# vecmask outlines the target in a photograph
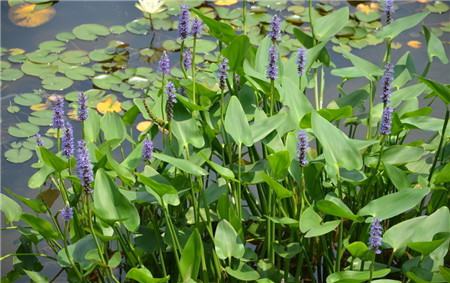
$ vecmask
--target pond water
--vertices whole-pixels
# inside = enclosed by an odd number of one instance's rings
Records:
[[[50,21],[40,26],[32,28],[20,27],[13,23],[8,16],[10,8],[7,1],[1,1],[1,47],[6,49],[17,48],[30,52],[38,48],[41,42],[55,39],[56,34],[70,31],[76,26],[87,23],[95,23],[110,27],[116,25],[122,26],[142,16],[141,12],[135,8],[133,1],[60,1],[54,5],[55,15]],[[36,160],[35,156],[24,163],[14,164],[7,161],[5,157],[5,153],[16,139],[8,134],[8,128],[18,122],[27,121],[30,112],[28,107],[22,107],[20,112],[13,114],[7,111],[15,96],[22,93],[28,93],[41,88],[41,81],[35,77],[25,76],[19,80],[10,82],[2,80],[1,95],[1,136],[2,148],[1,189],[9,188],[20,195],[31,197],[38,195],[38,190],[30,190],[27,186],[27,182],[34,170],[30,167]],[[66,46],[67,50],[92,50],[96,48],[103,48],[112,40],[119,40],[128,44],[127,66],[145,66],[156,68],[157,59],[147,60],[138,52],[151,44],[157,52],[161,52],[163,43],[167,40],[176,38],[176,31],[170,30],[155,30],[152,43],[150,35],[143,36],[127,32],[121,34],[102,37],[94,41],[71,40]],[[423,70],[427,62],[426,44],[419,26],[398,37],[396,41],[401,44],[400,48],[393,51],[393,61],[396,62],[405,51],[409,51],[418,70]],[[354,48],[354,54],[380,65],[385,49],[378,46],[368,46],[360,50]],[[419,3],[415,1],[397,1],[398,8],[395,17],[401,17],[423,11],[426,4]],[[449,68],[435,60],[427,76],[442,83],[450,83]],[[331,75],[328,69],[325,75],[326,83],[324,106],[337,97],[336,85],[340,82],[340,78]],[[14,252],[17,245],[17,233],[3,230],[1,239],[2,245],[2,255]],[[62,91],[47,91],[47,95],[55,94],[63,94],[75,91],[87,90],[92,88],[92,84],[89,80],[77,81],[69,88]],[[449,12],[440,14],[434,13],[427,17],[425,23],[428,27],[439,28],[443,22],[449,21]],[[442,118],[445,110],[443,104],[436,100],[432,103],[433,111],[431,115]],[[305,6],[304,0],[287,3],[279,14],[286,15],[293,14],[286,8],[296,5]],[[349,62],[341,56],[334,58],[334,51],[330,49],[335,64],[339,67],[348,66]],[[440,37],[449,56],[450,33],[444,32]],[[57,266],[45,266],[43,272],[50,278],[58,272]],[[344,86],[346,91],[363,85],[363,81],[353,80]],[[5,260],[1,262],[3,275],[9,271],[12,265],[11,260]],[[345,1],[322,1],[335,6],[348,5]],[[408,46],[407,41],[418,40],[422,45],[418,48],[412,43]],[[76,136],[80,136],[78,124],[74,122]],[[430,100],[420,101],[424,105],[429,104]],[[239,3],[230,9],[236,9],[240,7]],[[173,58],[177,58],[177,53],[172,53]],[[272,14],[275,10],[267,10]],[[40,131],[45,134],[45,129]],[[213,3],[208,4],[214,7]]]

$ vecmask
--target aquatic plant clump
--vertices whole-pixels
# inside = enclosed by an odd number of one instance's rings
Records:
[[[394,2],[334,1],[168,1],[138,0],[138,18],[111,27],[89,22],[55,34],[55,39],[39,42],[37,50],[2,48],[2,79],[6,111],[4,122],[14,121],[4,131],[11,143],[5,145],[4,159],[16,165],[30,190],[4,185],[1,195],[2,231],[18,235],[0,259],[6,263],[1,282],[136,282],[140,283],[229,282],[283,283],[445,282],[449,276],[450,213],[449,208],[450,168],[449,83],[440,77],[448,67],[446,39],[450,26],[436,21],[449,15],[442,3],[395,2],[396,15],[394,20]],[[25,9],[65,5],[65,1],[23,3],[9,0],[16,16]],[[33,77],[40,87],[13,94],[15,84],[26,90],[21,77]],[[418,51],[401,40],[411,36],[424,44]],[[134,3],[114,2],[118,5],[134,7]]]

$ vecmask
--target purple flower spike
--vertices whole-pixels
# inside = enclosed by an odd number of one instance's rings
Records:
[[[384,109],[382,117],[380,129],[380,133],[383,135],[388,135],[391,133],[391,129],[392,119],[393,108],[388,106]]]
[[[306,49],[304,48],[299,48],[297,52],[297,68],[299,76],[300,76],[304,75],[305,71],[306,59]]]
[[[153,143],[150,139],[146,139],[145,141],[144,139],[142,153],[144,161],[150,161],[152,157],[154,148]]]
[[[388,104],[390,102],[390,98],[392,93],[392,86],[394,72],[393,70],[393,66],[391,63],[387,63],[385,67],[385,71],[383,76],[382,79],[382,88],[381,99],[384,105]]]
[[[165,75],[168,75],[170,72],[170,60],[166,52],[167,51],[163,51],[163,53],[159,61],[159,68],[161,72]]]
[[[67,206],[62,209],[61,210],[61,216],[63,217],[64,221],[70,221],[73,217],[73,208],[68,206]]]
[[[185,49],[183,53],[183,66],[185,70],[189,70],[191,68],[192,64],[192,54],[189,49]]]
[[[190,20],[189,9],[187,5],[181,5],[181,8],[179,18],[178,29],[179,37],[181,40],[185,40],[188,37],[189,33],[189,22]]]
[[[281,19],[276,15],[275,14],[272,18],[271,25],[271,29],[269,33],[269,35],[273,42],[279,41],[281,38]]]
[[[226,58],[225,57],[219,65],[218,72],[219,82],[219,86],[222,91],[225,89],[226,85],[227,73],[229,68],[228,67],[228,59]]]
[[[197,18],[194,18],[191,25],[191,32],[192,36],[196,37],[200,37],[201,33],[203,30],[203,24],[201,20]]]
[[[84,121],[87,120],[88,116],[87,105],[87,96],[82,92],[80,92],[78,96],[78,118],[80,121]]]
[[[89,153],[85,143],[83,140],[79,140],[77,146],[78,144],[77,155],[77,170],[81,185],[84,189],[86,193],[92,193],[92,189],[91,185],[94,180],[93,174],[93,170],[89,155]]]
[[[274,80],[277,78],[278,74],[278,64],[277,66],[278,53],[276,47],[277,46],[272,45],[269,50],[269,62],[267,68],[267,78]]]
[[[174,85],[171,81],[167,83],[165,93],[166,93],[168,97],[166,105],[166,112],[168,121],[171,121],[173,117],[173,108],[175,103],[177,102],[176,97],[176,90]]]
[[[389,24],[391,23],[393,19],[394,9],[394,0],[385,0],[385,9],[386,19],[386,23]]]
[[[65,157],[70,158],[74,153],[74,146],[73,129],[70,123],[68,121],[63,131],[62,140],[62,153]]]
[[[300,166],[304,167],[305,166],[308,164],[307,156],[306,156],[309,145],[307,137],[306,132],[302,130],[300,130],[297,134],[297,156]]]
[[[53,107],[53,112],[52,127],[56,129],[62,129],[64,126],[64,98],[62,97],[57,97]]]
[[[44,146],[43,139],[42,141],[42,137],[38,132],[35,136],[36,141],[36,145],[39,146]]]
[[[373,250],[376,254],[381,254],[381,252],[380,248],[382,244],[382,237],[383,229],[381,225],[380,220],[376,218],[374,218],[371,224],[370,228],[369,239],[368,244],[369,242],[369,248]]]

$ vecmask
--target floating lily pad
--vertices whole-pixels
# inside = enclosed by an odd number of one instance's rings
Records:
[[[426,6],[426,9],[431,12],[434,13],[444,13],[448,11],[449,10],[449,6],[445,3],[442,1],[436,1],[433,5],[431,4]]]
[[[2,69],[1,80],[6,81],[14,81],[21,78],[24,75],[22,71],[21,71],[17,69],[10,68],[6,69]]]
[[[92,81],[94,85],[100,88],[105,89],[111,89],[112,87],[113,86],[121,83],[123,81],[117,77],[113,75],[107,74],[104,74],[94,77]]]
[[[79,66],[74,66],[65,70],[64,74],[70,79],[74,80],[78,80],[83,81],[87,79],[90,77],[95,75],[95,71],[87,67]]]
[[[60,41],[67,42],[76,38],[74,34],[70,32],[61,32],[56,35],[56,39]]]
[[[88,58],[88,54],[86,51],[80,50],[74,50],[70,51],[66,51],[60,55],[60,60],[66,63],[71,64],[75,64],[82,65],[86,64],[90,62],[90,59]]]
[[[9,149],[9,150],[5,152],[5,157],[9,162],[16,163],[22,163],[28,161],[32,156],[32,151],[28,149],[24,148],[15,149],[13,148],[14,149]]]
[[[65,42],[52,40],[53,41],[45,41],[39,44],[39,49],[42,50],[50,52],[59,53],[66,49],[65,44]]]
[[[216,42],[204,39],[197,39],[196,48],[196,53],[208,53],[216,49],[217,48],[217,44]],[[192,39],[186,41],[186,47],[192,48],[193,46],[193,41]]]
[[[21,94],[14,97],[14,102],[19,105],[24,106],[31,106],[33,105],[41,102],[42,98],[39,94],[35,93],[23,93],[25,94]]]
[[[105,36],[110,34],[110,32],[108,28],[102,25],[96,24],[83,24],[76,27],[72,30],[73,34],[79,39],[83,40],[90,41],[97,39],[98,36]]]
[[[129,32],[140,35],[144,35],[148,33],[150,29],[150,25],[149,20],[144,18],[142,18],[134,20],[126,25],[126,28]]]
[[[154,55],[155,51],[153,49],[145,48],[143,49],[142,49],[138,52],[143,56],[152,57]],[[164,42],[163,45],[164,47]]]
[[[49,51],[41,50],[39,50],[34,52],[26,54],[26,57],[31,61],[35,63],[40,63],[44,64],[53,62],[57,60],[58,59],[58,55],[57,54],[49,53]]]
[[[32,112],[28,118],[28,121],[34,125],[41,126],[50,126],[52,121],[52,111],[48,110],[43,110],[45,111],[40,111]]]
[[[51,90],[63,90],[69,87],[73,84],[73,81],[65,77],[57,76],[48,76],[50,77],[45,77],[42,81],[42,85],[44,89]]]
[[[22,64],[21,69],[25,74],[35,76],[42,78],[54,75],[58,70],[58,67],[54,65],[46,64],[39,64],[28,61],[26,61],[26,62]]]
[[[36,137],[34,136],[27,139],[27,140],[22,143],[22,146],[27,149],[34,150],[36,149]],[[55,145],[54,144],[53,140],[45,136],[41,136],[41,141],[43,142],[43,146],[46,148],[51,148]]]
[[[106,49],[98,49],[94,50],[89,53],[89,58],[94,61],[100,62],[107,61],[113,58],[114,56],[114,54],[108,51],[108,49],[104,48]]]
[[[137,76],[132,76],[134,77],[129,78],[128,82],[133,88],[140,89],[148,87],[148,86],[150,83],[148,79],[146,78],[141,77]]]
[[[127,31],[127,29],[123,26],[117,25],[113,25],[115,26],[111,26],[110,29],[111,33],[116,34],[121,34]]]
[[[180,47],[180,45],[174,40],[165,40],[162,44],[162,46],[165,50],[172,51],[178,50]]]
[[[8,129],[8,134],[15,137],[22,138],[26,137],[30,137],[34,135],[39,132],[39,128],[31,123],[30,123],[23,122],[19,123],[14,126],[10,126]]]
[[[19,107],[16,105],[11,105],[7,107],[7,111],[10,113],[16,113],[20,111],[20,107]]]

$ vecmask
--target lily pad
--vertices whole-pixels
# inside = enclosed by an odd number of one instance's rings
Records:
[[[45,41],[39,44],[39,49],[45,51],[57,53],[59,53],[66,49],[65,44],[65,42],[52,40],[53,41]]]
[[[93,78],[92,83],[96,86],[103,89],[110,89],[115,85],[119,84],[123,81],[117,77],[113,75],[107,74],[102,74]]]
[[[2,71],[1,80],[6,81],[14,81],[21,78],[24,75],[22,71],[21,71],[17,69],[9,68],[7,69],[2,69]]]
[[[87,79],[90,77],[95,75],[95,70],[94,72],[91,68],[80,66],[74,66],[65,70],[64,74],[70,79],[75,80],[83,81]]]
[[[49,76],[51,77],[47,77],[42,80],[42,87],[48,90],[63,90],[69,87],[73,84],[72,80],[65,77],[55,76]]]
[[[45,111],[40,111],[32,112],[28,118],[28,121],[33,124],[39,126],[50,126],[50,125],[52,121],[52,111],[48,110],[43,110]]]
[[[56,39],[60,41],[67,42],[76,38],[74,34],[70,32],[61,32],[56,35]]]
[[[50,53],[47,51],[43,50],[39,50],[34,52],[26,54],[26,57],[31,61],[35,63],[40,63],[44,64],[53,62],[57,60],[58,59],[58,55],[56,54]]]
[[[107,50],[109,49],[98,49],[91,51],[89,54],[89,58],[94,61],[100,62],[107,61],[113,58],[114,56],[115,55]]]
[[[102,25],[96,24],[83,24],[76,27],[72,30],[73,34],[79,39],[83,40],[90,41],[94,40],[98,38],[98,36],[105,36],[110,34],[110,32],[108,28]]]
[[[140,35],[143,35],[147,34],[150,29],[150,25],[149,20],[144,18],[142,18],[134,20],[126,25],[126,28],[129,32]]]
[[[71,64],[75,64],[82,65],[86,64],[90,62],[90,59],[88,58],[88,54],[86,51],[80,50],[70,50],[72,51],[67,51],[61,54],[60,56],[60,60],[66,63]]]
[[[32,156],[33,155],[31,150],[25,148],[21,148],[17,149],[13,148],[14,149],[9,149],[9,150],[5,152],[5,157],[7,161],[14,163],[22,163],[28,161]]]
[[[31,106],[33,105],[41,102],[42,98],[39,94],[35,93],[23,93],[25,94],[21,94],[14,97],[14,102],[22,106]]]
[[[124,26],[118,25],[113,25],[115,26],[111,26],[110,29],[111,33],[116,34],[121,34],[127,31],[127,30]]]
[[[8,134],[15,137],[21,138],[34,136],[35,134],[39,132],[39,127],[36,126],[30,123],[22,122],[18,123],[14,126],[10,126],[8,129]]]

